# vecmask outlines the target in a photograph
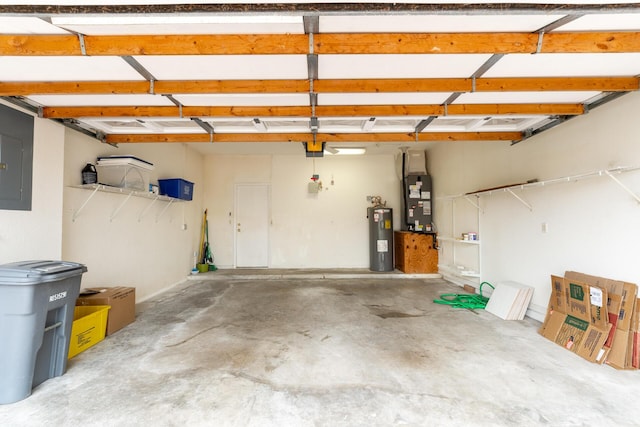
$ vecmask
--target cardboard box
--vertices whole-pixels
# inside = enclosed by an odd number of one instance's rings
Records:
[[[632,318],[632,338],[631,336],[632,344],[632,349],[631,364],[632,368],[636,369],[640,369],[640,299],[637,298],[634,312]]]
[[[609,334],[610,325],[604,328],[597,327],[584,320],[575,317],[558,311],[552,311],[540,331],[541,335],[550,340],[585,359],[591,362],[598,362],[604,358],[604,353],[603,346]]]
[[[571,279],[564,279],[567,306],[566,314],[567,314],[590,323],[601,328],[606,328],[609,321],[607,307],[608,296],[606,290],[598,286]]]
[[[606,356],[606,363],[618,369],[632,369],[632,347],[633,343],[632,320],[637,297],[637,286],[632,283],[588,275],[583,273],[573,272],[565,272],[565,277],[574,280],[580,280],[590,285],[599,286],[607,290],[608,294],[608,299],[607,303],[609,320],[612,325],[609,337],[604,345],[608,352]]]
[[[556,276],[551,276],[551,282],[552,290],[545,320],[538,333],[589,361],[603,363],[609,350],[604,347],[611,329],[607,308],[608,295],[606,290],[596,285],[585,283],[579,280]]]
[[[585,274],[568,270],[563,277],[551,276],[552,290],[546,317],[540,330],[540,334],[586,359],[600,363],[606,363],[618,369],[637,369],[640,364],[640,336],[635,332],[640,327],[637,300],[638,290],[635,284]],[[602,342],[602,336],[605,332],[607,335]]]
[[[636,284],[594,276],[589,275],[582,273],[567,271],[565,274],[565,278],[581,281],[591,285],[598,286],[607,290],[608,293],[620,296],[620,307],[617,312],[618,316],[618,328],[625,330],[630,330],[631,322],[631,318],[638,292]]]
[[[551,278],[552,288],[544,324],[546,324],[549,317],[552,312],[557,310],[561,312],[566,313],[566,300],[564,282],[564,278],[562,277],[552,275]]]
[[[111,307],[108,318],[106,334],[107,336],[112,334],[135,321],[135,288],[131,287],[109,287],[107,288],[87,288],[82,290],[76,302],[76,306],[83,306],[106,305]]]
[[[74,321],[73,321],[68,353],[68,358],[70,359],[80,353],[100,342],[104,340],[109,309],[109,306],[76,306],[74,310]]]

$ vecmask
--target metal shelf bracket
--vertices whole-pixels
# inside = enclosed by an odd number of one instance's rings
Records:
[[[156,198],[153,198],[143,211],[139,214],[138,218],[138,222],[142,222],[141,221],[144,216],[155,203],[158,199],[158,197],[154,197]]]
[[[72,222],[76,222],[75,221],[80,214],[81,212],[98,191],[100,187],[98,184],[95,188],[80,207],[74,212],[72,218]]]
[[[474,202],[470,197],[471,196],[464,196],[464,199],[468,202],[478,210],[481,210],[479,203]],[[480,199],[478,198],[480,197],[476,196],[476,200]]]
[[[120,211],[129,200],[132,196],[135,193],[133,192],[129,192],[127,195],[127,197],[125,199],[116,209],[111,215],[110,218],[110,222],[112,222]]]
[[[532,205],[527,202],[522,198],[513,192],[510,188],[506,188],[506,192],[507,192],[510,194],[524,205],[531,211],[533,210],[532,207]]]
[[[157,216],[156,219],[156,223],[159,222],[160,219],[172,204],[175,200],[176,199],[171,199]]]
[[[73,213],[72,219],[73,223],[97,192],[105,192],[114,194],[125,195],[127,196],[123,202],[111,213],[109,220],[112,222],[132,196],[149,199],[151,200],[149,204],[142,211],[138,216],[138,222],[141,222],[142,218],[146,215],[151,208],[158,200],[161,201],[167,202],[167,204],[156,218],[156,223],[172,203],[183,201],[164,195],[152,194],[150,193],[139,191],[108,186],[101,184],[88,184],[84,185],[70,186],[73,188],[77,188],[87,190],[91,190],[91,193],[79,208]]]
[[[609,171],[605,169],[605,174],[609,177],[618,185],[632,197],[639,203],[640,203],[640,197],[635,193],[627,186],[623,183],[617,178]]]

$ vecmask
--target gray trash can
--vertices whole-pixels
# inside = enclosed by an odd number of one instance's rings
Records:
[[[0,349],[0,404],[12,403],[28,397],[31,393],[32,388],[50,378],[62,375],[66,369],[71,330],[73,321],[75,303],[79,293],[82,274],[87,271],[85,265],[61,261],[27,261],[0,265]]]

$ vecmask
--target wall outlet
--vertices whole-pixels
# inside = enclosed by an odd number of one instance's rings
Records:
[[[182,231],[187,230],[187,224],[185,223],[183,223],[181,227],[181,229],[184,230]]]
[[[544,235],[545,234],[548,232],[548,224],[545,222],[544,221],[541,225],[541,231]]]

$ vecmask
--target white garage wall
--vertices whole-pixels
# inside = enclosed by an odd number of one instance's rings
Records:
[[[637,260],[637,244],[640,239],[640,205],[608,177],[597,177],[574,182],[515,191],[534,207],[532,212],[510,195],[502,193],[481,197],[480,238],[482,245],[482,279],[494,283],[503,280],[513,280],[535,287],[532,310],[535,318],[542,319],[550,292],[550,274],[562,275],[568,269],[640,284],[640,264]],[[457,194],[535,179],[544,180],[619,166],[640,166],[640,93],[630,94],[542,134],[513,146],[508,143],[439,143],[428,152],[430,170],[434,175],[434,189],[437,196]],[[640,171],[617,175],[622,181],[640,195]],[[447,223],[443,202],[436,205],[436,222]],[[543,222],[549,227],[547,233],[542,232]]]
[[[32,211],[22,211],[0,210],[0,264],[11,262],[38,259],[48,259],[57,260],[61,258],[62,238],[61,228],[62,218],[62,197],[64,128],[57,124],[46,120],[35,118],[34,123],[33,181],[32,194]]]
[[[246,156],[208,156],[205,161],[205,180],[206,186],[205,207],[209,209],[210,223],[210,232],[216,266],[231,268],[234,264],[234,189],[236,183],[269,183],[271,193],[270,268],[369,268],[366,210],[370,203],[365,200],[368,195],[379,195],[387,201],[387,206],[394,208],[394,228],[399,229],[400,183],[396,177],[394,157],[390,155],[331,156],[315,159],[315,173],[319,174],[324,188],[320,194],[309,194],[307,186],[314,171],[314,159],[306,158],[301,150],[300,155]]]
[[[181,144],[126,144],[117,149],[71,130],[66,130],[65,157],[63,239],[63,254],[65,258],[86,264],[89,271],[83,276],[83,286],[136,286],[137,301],[141,301],[185,279],[193,266],[193,253],[198,247],[203,192],[202,187],[202,156]],[[73,222],[73,214],[91,194],[91,191],[69,187],[81,183],[81,170],[87,162],[95,163],[96,156],[113,154],[137,156],[154,164],[155,168],[151,176],[151,181],[156,182],[158,178],[170,178],[181,177],[195,183],[193,201],[174,203],[161,213],[168,203],[159,201],[150,206],[151,199],[131,197],[111,222],[110,217],[127,198],[123,195],[99,192],[94,196]],[[187,224],[187,229],[183,231],[183,224]]]

